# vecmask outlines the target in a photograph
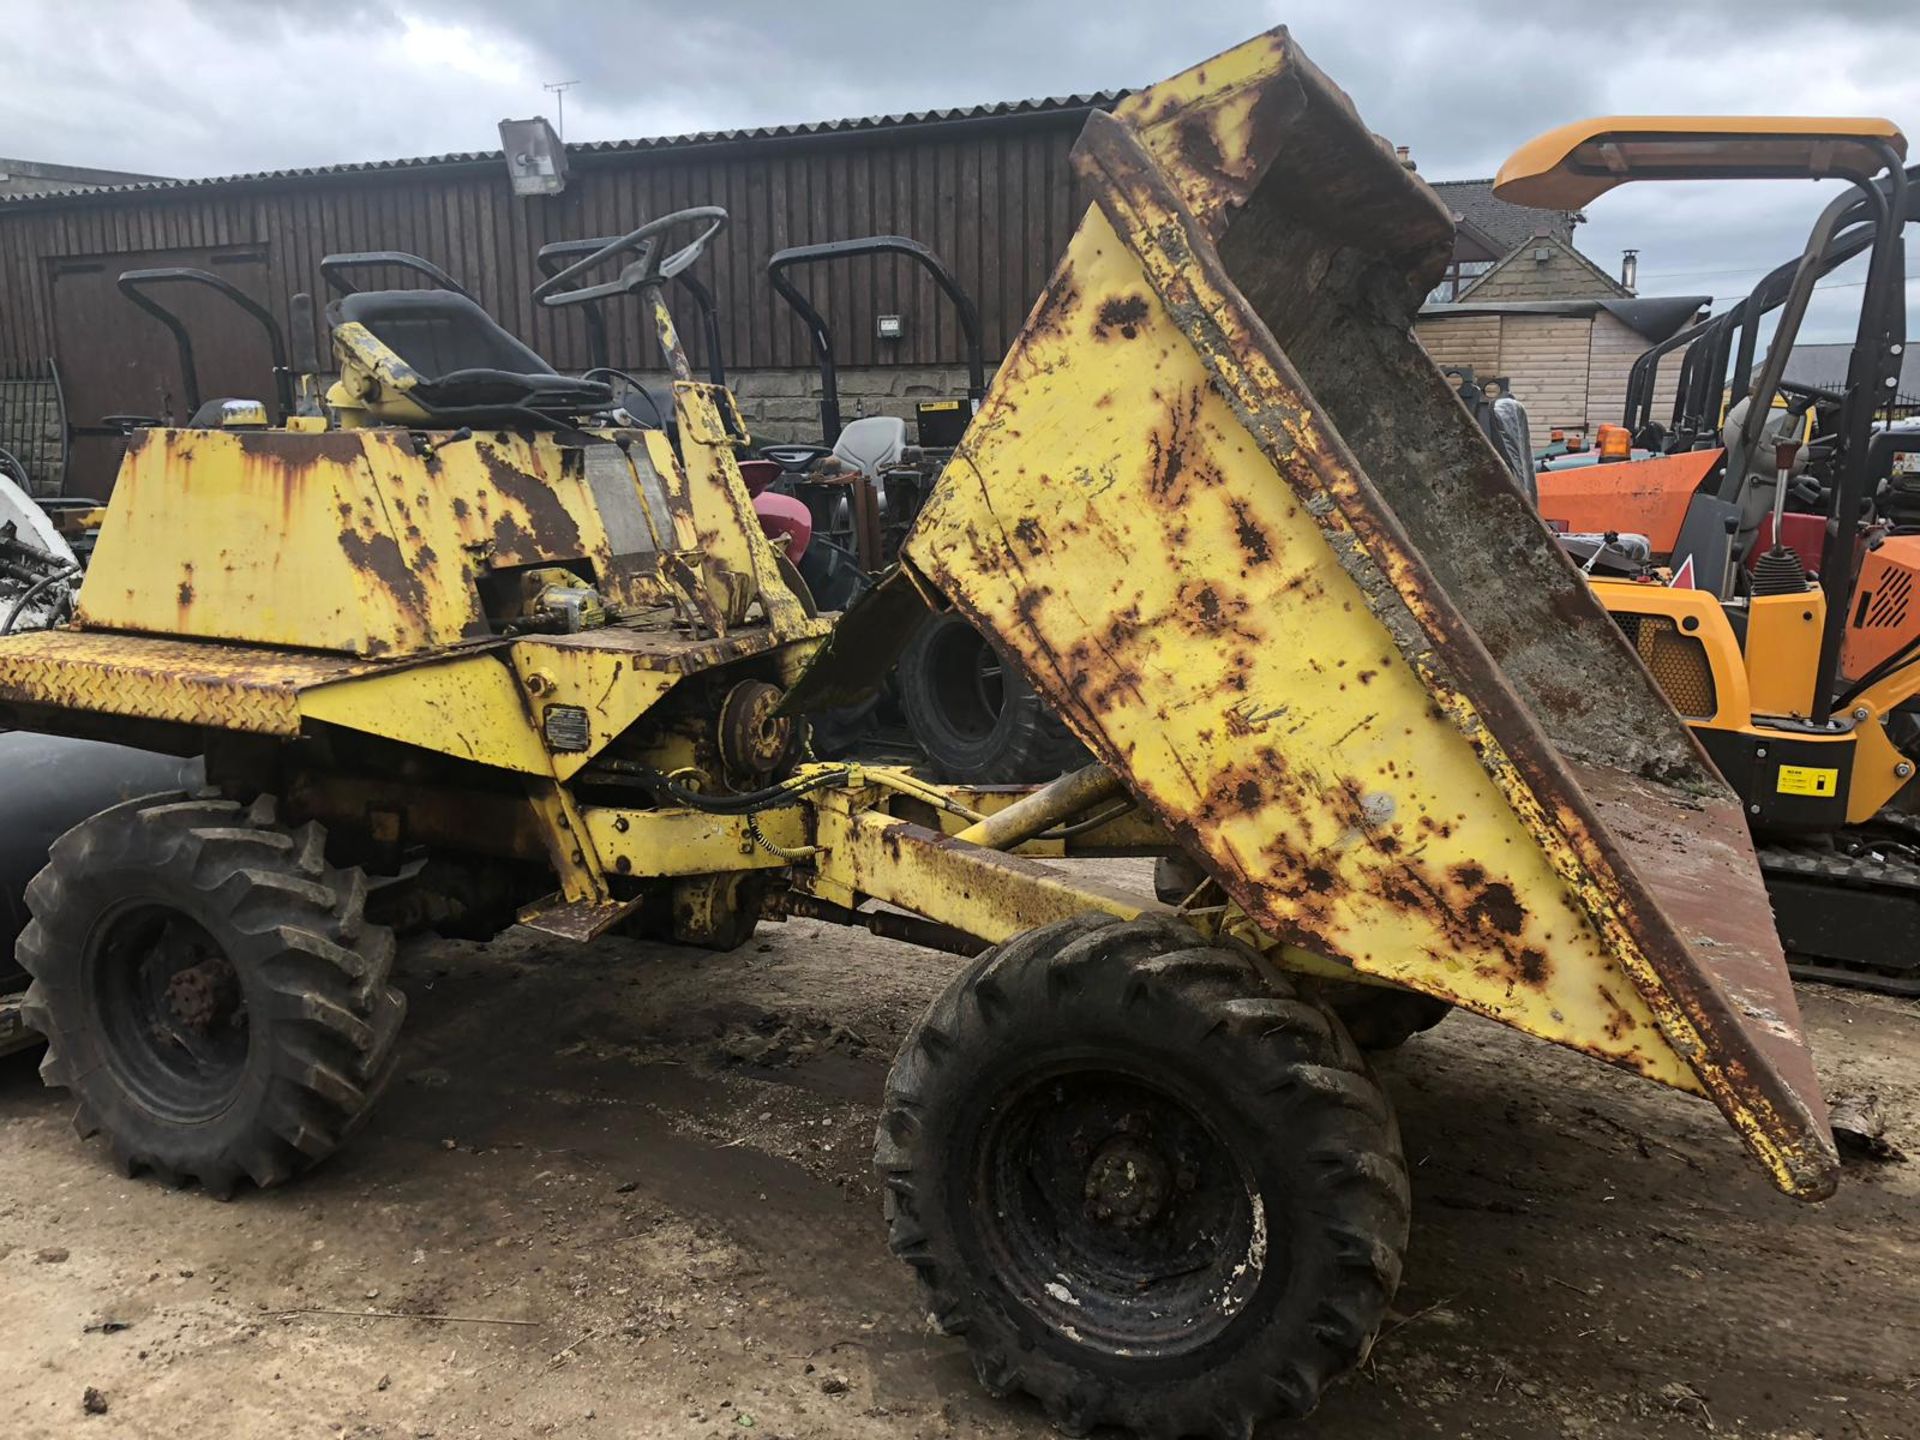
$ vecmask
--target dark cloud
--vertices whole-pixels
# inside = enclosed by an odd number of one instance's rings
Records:
[[[560,7],[516,0],[346,0],[321,8],[296,0],[90,0],[84,5],[9,6],[9,42],[0,52],[0,153],[183,176],[494,147],[498,118],[553,110],[542,82],[579,80],[566,102],[569,138],[616,138],[921,109],[1146,84],[1283,20],[1380,133],[1409,146],[1433,179],[1487,176],[1519,141],[1559,123],[1593,113],[1866,113],[1920,121],[1920,78],[1887,60],[1920,46],[1920,5],[1908,0],[1556,0],[1466,9],[1411,0],[1186,0],[969,1],[962,6],[881,0],[572,0]],[[1633,187],[1595,202],[1579,243],[1610,269],[1624,245],[1640,248],[1644,289],[1734,294],[1798,246],[1824,195],[1809,185]]]

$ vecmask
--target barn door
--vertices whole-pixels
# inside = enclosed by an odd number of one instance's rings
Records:
[[[267,252],[264,245],[140,251],[50,259],[56,353],[64,386],[71,432],[66,491],[103,499],[110,492],[125,445],[120,427],[105,423],[110,416],[138,415],[181,424],[189,418],[186,388],[173,338],[160,322],[132,304],[118,289],[117,278],[127,270],[182,266],[212,271],[262,303],[267,300]],[[180,317],[192,341],[201,397],[247,397],[272,403],[271,355],[256,324],[228,300],[206,287],[173,284],[154,294]]]

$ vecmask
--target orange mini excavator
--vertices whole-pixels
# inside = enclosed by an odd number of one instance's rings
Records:
[[[1553,460],[1537,479],[1542,516],[1568,531],[1566,548],[1746,806],[1781,933],[1799,975],[1920,995],[1920,705],[1920,430],[1902,426],[1899,378],[1905,339],[1903,236],[1920,200],[1901,131],[1885,119],[1657,118],[1590,119],[1531,140],[1501,168],[1494,194],[1521,205],[1577,210],[1621,183],[1664,179],[1833,177],[1850,183],[1821,213],[1802,252],[1723,314],[1645,353],[1633,369],[1623,426],[1605,426],[1589,453]],[[1788,378],[1787,363],[1818,280],[1862,255],[1867,269],[1846,374],[1821,385]],[[1670,421],[1653,419],[1654,383],[1661,357],[1683,350]],[[1761,325],[1778,312],[1766,359],[1755,364]]]

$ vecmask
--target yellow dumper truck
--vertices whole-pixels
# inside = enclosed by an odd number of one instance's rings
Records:
[[[631,426],[602,384],[558,375],[468,300],[444,291],[363,292],[334,302],[325,402],[270,428],[252,406],[134,435],[70,625],[0,640],[0,700],[12,725],[205,757],[206,788],[117,804],[65,833],[30,890],[28,1015],[50,1040],[44,1070],[123,1166],[215,1191],[280,1182],[330,1153],[364,1118],[393,1068],[404,1014],[388,921],[529,926],[584,941],[613,928],[724,947],[770,911],[861,923],[972,957],[907,1038],[890,1076],[876,1146],[892,1247],[918,1274],[934,1322],[965,1337],[987,1386],[1036,1394],[1062,1429],[1241,1437],[1265,1417],[1302,1414],[1369,1350],[1401,1276],[1409,1182],[1390,1102],[1352,1037],[1372,1011],[1414,994],[1467,1009],[1713,1102],[1778,1187],[1817,1200],[1836,1183],[1825,1113],[1738,803],[1410,334],[1412,317],[1450,254],[1450,216],[1283,31],[1272,31],[1091,117],[1074,157],[1093,202],[905,546],[899,572],[836,624],[820,616],[757,522],[737,468],[725,390],[693,379],[661,289],[726,222],[714,208],[661,216],[542,283],[543,305],[641,295],[675,376],[676,435]],[[903,770],[810,760],[802,715],[869,686],[927,613],[952,608],[997,641],[1098,762],[1032,793],[938,788]],[[1175,855],[1197,879],[1177,904],[1095,883],[1062,855]]]

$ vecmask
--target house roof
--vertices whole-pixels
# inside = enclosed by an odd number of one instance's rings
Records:
[[[1604,310],[1655,344],[1671,337],[1712,301],[1710,296],[1675,296],[1669,297],[1614,298],[1473,303],[1469,301],[1425,304],[1419,313],[1421,318],[1445,318],[1481,315],[1538,315],[1572,317],[1591,317]]]
[[[1570,245],[1574,226],[1579,218],[1577,212],[1532,209],[1497,199],[1492,194],[1492,179],[1429,182],[1461,224],[1469,226],[1492,241],[1497,253],[1505,254],[1542,231]]]
[[[745,142],[903,129],[928,125],[1110,109],[1131,92],[1121,89],[942,109],[634,139],[569,143],[565,148],[570,161],[585,157],[607,157]],[[264,171],[195,179],[149,179],[56,195],[0,196],[0,208],[150,192],[169,192],[281,183],[310,178],[341,177],[441,167],[503,163],[504,155],[499,149]]]

